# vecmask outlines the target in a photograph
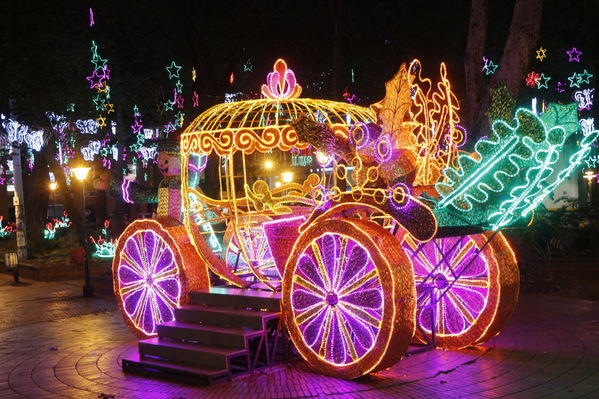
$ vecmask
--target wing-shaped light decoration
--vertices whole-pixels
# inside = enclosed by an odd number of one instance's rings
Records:
[[[580,165],[591,150],[591,145],[597,138],[599,132],[593,131],[580,142],[578,151],[569,158],[568,166],[562,170],[557,170],[556,166],[563,153],[563,145],[567,138],[579,128],[577,122],[576,104],[562,105],[551,104],[540,118],[528,109],[520,109],[516,111],[516,122],[515,127],[500,119],[493,124],[490,136],[481,138],[475,145],[475,154],[465,154],[458,157],[456,167],[448,167],[443,172],[447,180],[437,183],[436,188],[442,197],[438,204],[439,210],[448,207],[463,211],[465,217],[471,220],[472,224],[488,223],[494,231],[507,225],[521,217],[526,216],[572,172]]]

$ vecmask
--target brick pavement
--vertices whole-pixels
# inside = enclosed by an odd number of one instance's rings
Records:
[[[100,299],[80,298],[81,282],[46,283],[32,282],[30,286],[14,287],[8,285],[9,278],[0,274],[0,301],[4,304],[0,310],[0,398],[96,398],[102,394],[122,398],[164,399],[193,398],[268,398],[307,397],[330,398],[472,398],[599,398],[599,302],[527,294],[521,298],[515,314],[502,334],[483,346],[457,351],[435,350],[407,357],[389,370],[354,381],[344,381],[312,373],[302,361],[285,364],[207,387],[196,386],[123,374],[118,360],[129,351],[135,350],[135,339],[125,327],[113,303]]]

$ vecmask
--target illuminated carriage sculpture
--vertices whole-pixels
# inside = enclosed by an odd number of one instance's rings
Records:
[[[499,228],[530,215],[532,210],[583,161],[598,133],[587,134],[562,170],[555,169],[567,137],[578,129],[576,107],[551,105],[540,117],[525,109],[517,110],[514,122],[495,121],[492,134],[479,140],[472,155],[457,149],[467,139],[457,116],[458,107],[442,64],[440,82],[433,87],[431,81],[420,77],[420,64],[415,60],[386,84],[387,97],[369,109],[350,104],[299,98],[301,88],[283,61],[279,59],[262,90],[263,99],[220,104],[206,111],[187,127],[181,138],[181,216],[133,222],[120,237],[114,264],[115,293],[127,322],[139,336],[155,335],[157,323],[173,320],[173,308],[188,302],[190,291],[209,286],[208,269],[235,286],[282,291],[282,313],[288,333],[300,354],[318,371],[344,378],[353,378],[391,366],[404,355],[411,340],[451,350],[483,342],[498,334],[515,307],[519,288],[519,274],[514,254]],[[322,166],[301,183],[285,182],[280,185],[257,177],[254,154],[312,150]],[[211,153],[219,156],[220,199],[206,197],[197,186],[197,179]],[[217,239],[219,225],[224,233],[222,241]]]

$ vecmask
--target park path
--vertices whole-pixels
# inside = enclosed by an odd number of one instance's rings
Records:
[[[483,346],[456,351],[434,350],[408,357],[386,371],[354,381],[343,381],[313,373],[300,361],[284,364],[207,387],[197,386],[124,374],[118,362],[123,355],[135,349],[135,339],[125,327],[113,302],[97,298],[81,298],[81,282],[31,282],[28,286],[11,287],[9,275],[0,276],[0,399],[23,398],[96,398],[101,397],[154,399],[205,398],[286,398],[295,397],[314,398],[445,398],[599,398],[599,302],[528,294],[521,297],[515,312],[502,334]]]

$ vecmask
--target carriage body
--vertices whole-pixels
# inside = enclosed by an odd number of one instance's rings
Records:
[[[300,98],[301,89],[292,73],[280,59],[262,89],[263,99],[220,104],[199,115],[181,135],[181,220],[141,221],[120,238],[114,265],[115,291],[128,322],[140,336],[153,336],[155,325],[172,317],[172,308],[185,303],[191,290],[209,285],[208,269],[231,284],[247,288],[282,291],[282,310],[284,322],[298,351],[316,370],[344,378],[353,378],[391,366],[403,356],[412,340],[449,350],[484,342],[499,333],[515,307],[519,288],[519,275],[515,255],[499,229],[504,225],[469,224],[446,209],[452,190],[432,186],[448,181],[461,191],[461,183],[442,171],[460,164],[459,145],[467,139],[458,126],[454,99],[442,64],[438,95],[413,83],[420,75],[417,61],[404,68],[387,85],[387,98],[369,109],[352,104]],[[283,173],[294,151],[318,159],[319,167],[276,181],[267,164]],[[142,283],[130,277],[131,273],[149,266],[164,284],[151,292],[150,306],[138,305]],[[210,161],[218,183],[217,195],[210,197],[199,188],[198,177]],[[314,121],[308,133],[296,122],[304,118]],[[547,145],[555,151],[558,142],[548,133]],[[323,138],[314,133],[314,126],[326,127]],[[501,218],[525,202],[521,197]],[[374,122],[382,124],[394,134],[386,134]],[[480,154],[471,158],[471,163],[481,162]]]

